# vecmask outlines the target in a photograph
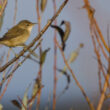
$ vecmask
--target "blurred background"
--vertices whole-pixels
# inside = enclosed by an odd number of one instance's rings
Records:
[[[94,52],[93,47],[91,40],[89,28],[89,22],[86,10],[84,9],[79,9],[84,5],[83,0],[69,0],[68,4],[67,4],[63,10],[57,18],[57,20],[58,26],[62,20],[70,21],[71,25],[71,31],[70,36],[67,42],[67,46],[65,51],[65,55],[67,59],[71,52],[77,49],[80,43],[84,43],[84,48],[82,48],[79,55],[75,61],[70,65],[76,76],[76,77],[86,92],[88,96],[94,104],[97,104],[98,99],[100,94],[99,95],[98,77],[97,72],[98,74],[98,67]],[[36,78],[39,67],[36,63],[30,60],[27,60],[15,73],[11,82],[9,85],[7,90],[0,103],[4,105],[3,106],[4,110],[9,110],[9,108],[12,109],[17,110],[17,109],[10,101],[17,98],[17,96],[23,97],[25,91],[29,84],[32,83],[35,78]],[[52,109],[53,89],[53,78],[54,78],[53,74],[54,44],[53,40],[54,34],[54,29],[50,28],[49,28],[43,36],[42,48],[43,50],[49,47],[51,48],[47,56],[46,61],[43,67],[43,75],[42,75],[44,88],[42,90],[41,101],[40,106],[40,110],[44,110],[48,102],[48,99],[51,95],[51,105],[49,108],[50,110]],[[71,81],[69,87],[69,89],[59,98],[58,99],[56,105],[56,110],[70,110],[71,108],[74,110],[89,110],[88,104],[87,103],[80,90],[76,85],[68,70],[68,74],[70,74]],[[110,20],[110,10],[109,6],[110,2],[109,0],[103,1],[105,0],[90,0],[91,5],[95,8],[95,18],[96,18],[104,36],[107,42],[107,24],[109,24]],[[20,21],[25,19],[29,20],[33,22],[37,22],[36,4],[36,0],[18,0],[17,6],[18,6],[17,10],[16,23]],[[0,32],[0,36],[2,37],[13,25],[13,21],[15,4],[15,0],[8,0],[8,3],[5,10],[3,21],[3,25]],[[46,8],[44,13],[42,13],[42,17],[41,26],[43,28],[47,22],[53,15],[54,10],[53,9],[53,5],[52,0],[48,0]],[[57,97],[65,87],[67,83],[65,76],[61,76],[63,77],[58,77],[57,90]],[[38,33],[37,28],[38,28],[37,24],[33,29],[30,37],[26,44],[29,44],[32,39],[34,39]],[[59,50],[58,48],[58,54],[57,67],[62,68],[63,68],[65,64],[64,63]],[[4,46],[3,46],[0,51],[0,55],[4,54],[3,53],[4,51],[6,54],[9,48]],[[57,9],[59,8],[63,1],[60,1],[56,0],[57,5]],[[21,49],[21,47],[18,47],[14,49],[17,54]],[[58,33],[57,38],[60,43],[60,38]],[[11,53],[10,59],[13,58],[13,53]],[[57,76],[60,76],[59,72],[57,72]],[[104,106],[108,106],[107,102]],[[40,51],[36,50],[37,54]],[[107,100],[109,104],[110,100]]]

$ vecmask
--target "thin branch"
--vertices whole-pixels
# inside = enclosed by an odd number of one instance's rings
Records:
[[[105,93],[107,89],[108,85],[108,83],[110,75],[109,73],[110,71],[108,71],[106,77],[105,75],[105,80],[103,88],[101,94],[97,107],[97,109],[95,110],[101,110],[103,103],[105,99]],[[97,53],[96,44],[94,38],[93,31],[92,33],[93,28],[92,30],[93,26],[90,30],[91,37],[93,42],[94,48],[95,53],[96,53],[99,64],[101,63],[99,61],[100,57],[98,51]],[[110,69],[109,67],[108,65],[108,69]],[[102,69],[102,64],[101,67]]]
[[[105,93],[107,89],[108,85],[106,80],[105,80],[104,84],[101,95],[99,100],[98,105],[96,110],[101,110],[103,103],[105,99]],[[107,73],[106,78],[107,79],[109,80],[110,76],[110,74],[108,74]]]
[[[103,66],[100,56],[99,52],[96,47],[96,44],[92,30],[93,30],[91,27],[90,32],[90,33],[92,40],[94,48],[94,52],[96,53],[98,65],[103,74],[104,77],[108,84],[109,87],[109,82],[107,78],[106,80],[106,76]],[[98,36],[96,34],[95,32],[95,36]]]
[[[108,87],[109,85],[109,81],[106,77],[106,76],[103,66],[100,56],[99,52],[96,47],[96,44],[93,33],[92,34],[92,30],[90,30],[90,32],[93,44],[94,48],[94,52],[96,53],[98,65],[100,70],[102,71],[104,77],[107,82]]]
[[[6,60],[6,64],[8,62],[10,55],[11,48],[10,50],[9,48]],[[4,70],[2,76],[3,80],[5,78],[6,70]]]
[[[98,37],[96,30],[94,28],[94,33],[98,43],[101,49],[104,56],[107,61],[108,61],[109,58],[108,58],[107,54],[106,54],[104,49],[99,39],[99,35]]]
[[[107,51],[109,52],[109,48],[106,43],[100,29],[95,18],[94,18],[92,14],[92,21],[95,26],[96,29],[98,33],[103,44]],[[92,11],[91,13],[92,10],[90,9],[93,9],[90,4],[88,0],[83,0],[85,4],[84,7],[87,11],[88,12],[88,16],[91,23],[91,15]],[[93,12],[93,14],[94,14],[94,13]]]
[[[57,75],[56,71],[57,59],[57,48],[55,40],[56,42],[57,33],[55,29],[54,34],[54,68],[53,66],[54,74],[54,82],[53,95],[53,110],[55,110],[56,106],[56,95],[57,81]],[[57,9],[56,4],[56,0],[53,0],[54,14],[56,13],[56,7]],[[55,23],[56,26],[57,24],[57,20],[56,19],[54,23]]]
[[[18,0],[15,0],[15,6],[14,13],[13,24],[15,25],[16,24],[16,20],[17,10],[17,6]]]
[[[4,0],[1,11],[0,10],[0,15],[1,17],[7,4],[7,0]]]
[[[18,96],[17,95],[18,99],[22,105],[25,110],[27,110],[27,108],[22,101],[22,99]]]
[[[37,14],[38,28],[38,34],[41,30],[41,17],[39,7],[39,0],[36,0],[36,10]],[[43,89],[41,89],[38,94],[37,101],[36,110],[39,110],[40,103],[41,97],[41,90]],[[39,64],[39,70],[37,78],[38,77],[39,77],[41,81],[42,79],[42,66],[43,65]],[[42,45],[40,44],[39,51],[41,57],[42,49]]]
[[[1,100],[5,93],[10,82],[13,76],[12,76],[8,79],[3,91],[0,96],[0,100]]]
[[[101,79],[102,81],[101,76],[101,71],[99,65],[98,67],[98,76],[99,80],[98,78],[99,82],[99,88],[101,94],[102,92],[102,86]]]
[[[91,18],[91,8],[90,4],[88,0],[83,0],[85,4],[84,7],[84,9],[85,7],[88,13],[88,17],[90,21],[90,27],[92,27],[90,30],[92,29],[95,29],[97,32],[100,38],[100,39],[102,42],[106,50],[109,52],[109,48],[106,42],[105,41],[101,31],[99,27],[95,18],[94,17],[93,15],[92,17],[92,21]],[[97,110],[101,110],[103,103],[105,99],[105,94],[108,87],[108,83],[110,76],[110,66],[109,68],[110,64],[110,59],[109,61],[110,57],[107,61],[109,62],[108,67],[108,69],[104,84],[100,98],[97,106]],[[97,40],[100,46],[101,47],[99,40]],[[104,55],[104,48],[102,52],[103,52]],[[95,34],[96,36],[97,39],[97,34]],[[93,28],[92,26],[93,26],[95,27]],[[94,37],[92,36],[91,36],[92,38]]]
[[[11,76],[8,80],[5,86],[3,91],[0,96],[0,100],[1,100],[5,93],[11,80],[13,76],[12,74]],[[13,22],[14,20],[13,25],[15,25],[16,20],[17,6],[17,0],[15,2],[15,12]],[[3,79],[5,80],[2,80],[1,84],[3,84],[5,82],[6,70],[3,72]],[[9,48],[7,56],[6,63],[8,62],[10,55],[11,49]],[[17,65],[18,64],[15,64],[15,69]]]
[[[96,110],[101,110],[103,103],[106,97],[106,95],[105,94],[108,87],[108,85],[107,81],[109,81],[110,77],[110,52],[109,54],[108,67],[106,78],[108,80],[105,80],[104,85],[102,90],[102,94],[101,95],[98,103],[97,108]]]

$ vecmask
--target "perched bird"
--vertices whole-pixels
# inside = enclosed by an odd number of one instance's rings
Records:
[[[36,24],[38,23],[33,23],[27,20],[23,20],[21,21],[16,25],[10,29],[9,29],[7,33],[4,34],[2,38],[0,38],[0,44],[2,44],[9,47],[24,46],[25,41],[26,42],[30,35],[32,28],[35,24]]]

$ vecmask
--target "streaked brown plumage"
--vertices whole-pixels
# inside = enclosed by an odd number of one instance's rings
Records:
[[[34,25],[35,24],[37,23],[33,23],[27,20],[23,20],[21,21],[16,25],[10,29],[9,29],[7,33],[6,32],[2,38],[0,38],[0,44],[2,44],[6,46],[11,47],[21,46],[26,42],[30,35],[32,28]]]

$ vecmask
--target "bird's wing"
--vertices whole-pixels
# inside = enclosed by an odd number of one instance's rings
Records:
[[[4,35],[0,40],[6,40],[14,38],[23,34],[24,33],[24,29],[17,27],[16,29],[16,26],[14,27],[9,30],[8,31],[8,32],[4,34]]]

